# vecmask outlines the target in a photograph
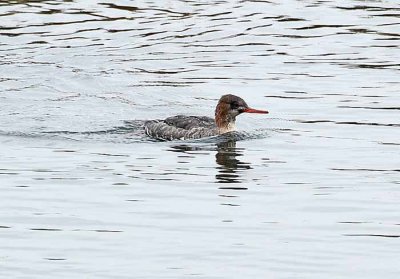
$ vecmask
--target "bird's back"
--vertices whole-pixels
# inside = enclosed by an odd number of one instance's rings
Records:
[[[145,130],[146,134],[152,137],[159,139],[169,140],[180,139],[195,139],[204,137],[213,136],[218,134],[216,125],[214,119],[209,117],[199,116],[190,116],[178,115],[176,116],[170,117],[163,120],[156,120],[146,121],[144,125]]]

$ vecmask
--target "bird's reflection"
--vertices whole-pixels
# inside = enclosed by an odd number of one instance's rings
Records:
[[[197,153],[203,151],[217,151],[215,156],[217,165],[216,169],[219,170],[215,177],[217,183],[242,183],[244,180],[242,176],[244,170],[251,169],[250,163],[244,162],[239,159],[243,154],[244,148],[236,148],[236,141],[231,139],[225,141],[219,142],[214,145],[201,146],[197,145],[187,145],[187,144],[172,146],[171,151],[177,152],[188,153],[195,152]],[[233,186],[226,187],[228,186],[220,187],[220,189],[246,190],[247,188],[231,185]]]
[[[217,167],[219,173],[216,176],[216,181],[220,183],[241,183],[243,180],[241,176],[243,170],[251,169],[250,164],[242,161],[237,158],[243,155],[243,151],[244,149],[236,147],[236,141],[231,140],[231,141],[222,142],[217,145],[216,163],[220,166]],[[246,189],[239,187],[229,187],[233,189]],[[225,190],[227,187],[224,187]]]

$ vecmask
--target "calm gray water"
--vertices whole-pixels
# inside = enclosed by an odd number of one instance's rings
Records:
[[[400,6],[398,1],[318,1],[314,0],[252,1],[184,1],[37,0],[25,1],[0,1],[0,278],[353,278],[399,278],[400,274],[400,95]],[[217,99],[225,93],[240,95],[250,106],[271,111],[269,115],[242,115],[237,122],[241,134],[195,141],[156,142],[146,137],[141,130],[141,120],[162,118],[177,114],[212,115]]]

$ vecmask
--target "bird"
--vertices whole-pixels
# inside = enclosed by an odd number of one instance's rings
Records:
[[[250,108],[242,98],[231,94],[227,94],[222,96],[219,100],[215,110],[215,118],[204,116],[196,116],[178,115],[167,118],[163,120],[149,120],[144,122],[144,129],[146,134],[151,137],[160,140],[181,140],[196,139],[225,134],[236,130],[235,125],[236,117],[243,113],[249,113],[268,114],[269,112],[265,110],[261,110]]]

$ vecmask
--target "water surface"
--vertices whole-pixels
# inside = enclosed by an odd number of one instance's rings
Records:
[[[0,2],[0,180],[0,250],[0,276],[8,278],[66,278],[86,276],[94,278],[398,278],[400,223],[399,219],[400,151],[399,4],[395,1],[134,1],[10,1]],[[142,120],[164,118],[175,114],[212,115],[218,98],[225,93],[240,95],[251,106],[271,111],[269,115],[243,115],[236,120],[240,131],[237,135],[194,141],[159,142],[146,138],[141,127]]]

